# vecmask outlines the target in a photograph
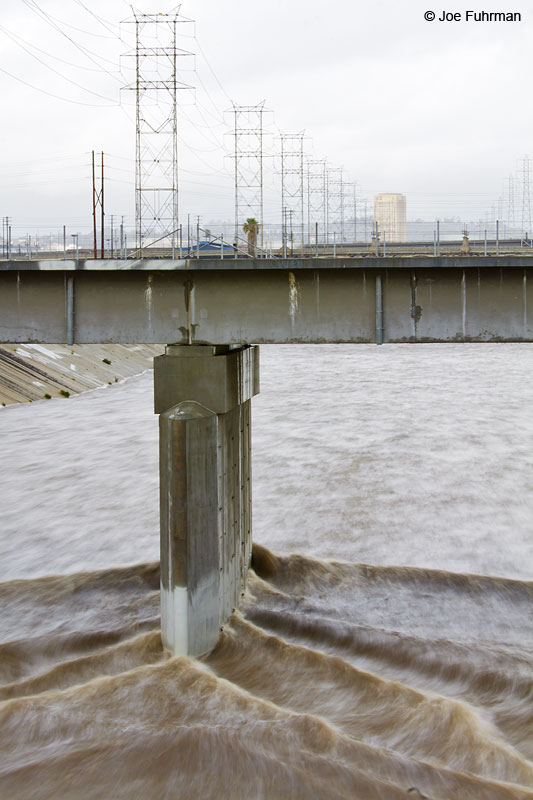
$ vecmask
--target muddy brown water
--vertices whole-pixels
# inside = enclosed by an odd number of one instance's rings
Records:
[[[157,510],[153,511],[153,445],[147,376],[105,392],[80,395],[71,406],[44,403],[0,413],[3,462],[0,537],[3,577],[0,587],[0,800],[153,800],[295,798],[489,800],[533,798],[533,656],[530,469],[533,425],[526,368],[531,351],[516,347],[446,351],[439,367],[439,349],[429,347],[416,357],[412,349],[384,351],[342,349],[318,362],[319,348],[274,349],[263,358],[263,394],[255,415],[257,542],[244,603],[222,632],[216,651],[203,659],[171,658],[162,650],[159,632],[159,567],[157,561]],[[342,384],[338,401],[320,389],[353,362],[354,370]],[[143,411],[127,410],[128,434],[121,433],[119,412],[126,393]],[[480,404],[476,393],[492,384],[500,388]],[[123,512],[112,483],[118,480],[125,490]],[[280,407],[278,392],[293,382]],[[299,404],[300,428],[289,407]],[[61,487],[70,487],[71,492],[61,501]],[[325,435],[326,417],[335,435]],[[104,441],[118,456],[110,460]],[[374,413],[364,403],[370,392]],[[372,426],[378,410],[382,425]]]

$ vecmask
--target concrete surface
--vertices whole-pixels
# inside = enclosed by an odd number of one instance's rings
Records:
[[[258,393],[257,369],[258,347],[247,347],[232,351],[227,348],[168,346],[164,355],[156,358],[154,366],[155,408],[160,416],[161,627],[164,647],[172,654],[198,656],[210,651],[216,646],[220,631],[237,606],[244,591],[252,549],[251,498],[251,397]],[[215,407],[206,408],[206,399]]]
[[[126,342],[227,345],[281,343],[368,343],[378,341],[377,318],[382,320],[382,342],[533,341],[533,257],[527,256],[477,257],[414,257],[271,260],[267,259],[116,262],[80,262],[75,272],[69,262],[26,262],[24,269],[18,269],[17,262],[0,262],[0,341],[51,342],[122,343]],[[375,289],[381,280],[381,303]]]
[[[6,406],[14,403],[33,402],[47,397],[66,399],[66,395],[70,396],[100,386],[114,383],[153,367],[153,358],[163,352],[163,347],[155,345],[122,344],[114,345],[88,344],[71,346],[54,344],[20,344],[8,343],[0,345],[0,403]]]

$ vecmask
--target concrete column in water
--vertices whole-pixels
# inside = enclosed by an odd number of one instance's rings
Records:
[[[236,607],[244,589],[251,556],[251,399],[259,390],[259,348],[247,346],[168,345],[165,354],[154,359],[155,410],[160,416],[161,595],[162,638],[165,649],[176,655],[198,656],[213,650],[218,640],[220,629]]]

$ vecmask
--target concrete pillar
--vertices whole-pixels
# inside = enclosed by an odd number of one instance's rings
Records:
[[[161,592],[162,637],[165,649],[176,655],[199,656],[212,650],[217,643],[220,629],[236,607],[244,589],[251,553],[251,399],[259,390],[259,353],[257,347],[190,345],[168,345],[164,356],[154,358],[155,413],[160,413]]]

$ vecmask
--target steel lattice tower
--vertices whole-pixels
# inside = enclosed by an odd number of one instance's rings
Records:
[[[234,116],[234,148],[235,208],[235,244],[242,235],[242,227],[247,218],[252,217],[256,219],[259,224],[259,247],[263,250],[263,215],[263,115],[265,110],[263,102],[255,106],[244,106],[233,104],[231,111]]]
[[[348,242],[350,241],[349,228],[349,223],[351,223],[351,229],[353,237],[353,241],[355,242],[357,233],[356,216],[356,186],[354,182],[343,182],[342,189],[343,213],[343,230],[346,230]],[[345,242],[345,238],[343,234],[341,241]]]
[[[527,154],[523,157],[522,182],[522,236],[528,234],[531,236],[532,232],[531,221],[530,185],[530,160]]]
[[[509,226],[513,226],[515,222],[514,190],[514,179],[511,174],[508,179],[508,194],[507,198],[508,222]]]
[[[289,213],[291,217],[291,231],[294,227],[299,234],[298,238],[302,255],[304,247],[304,132],[294,134],[280,134],[281,151],[281,202],[283,241],[287,239],[286,219]]]
[[[307,211],[308,233],[308,242],[310,245],[311,239],[311,226],[319,223],[322,227],[322,237],[325,242],[327,226],[327,174],[326,159],[307,160]]]
[[[354,245],[357,241],[357,208],[358,204],[357,193],[357,181],[354,181],[353,186],[353,213],[354,235]]]
[[[135,54],[136,70],[135,86],[129,86],[136,94],[136,167],[135,186],[136,246],[141,250],[147,244],[175,237],[179,224],[178,188],[177,95],[179,89],[192,88],[178,81],[177,67],[178,57],[193,55],[177,46],[178,24],[192,21],[180,15],[179,7],[172,13],[143,14],[134,10],[134,18],[126,21],[135,23]]]
[[[327,168],[327,222],[326,241],[329,242],[329,234],[337,231],[340,235],[340,242],[344,241],[344,213],[345,209],[343,171],[343,167]]]

